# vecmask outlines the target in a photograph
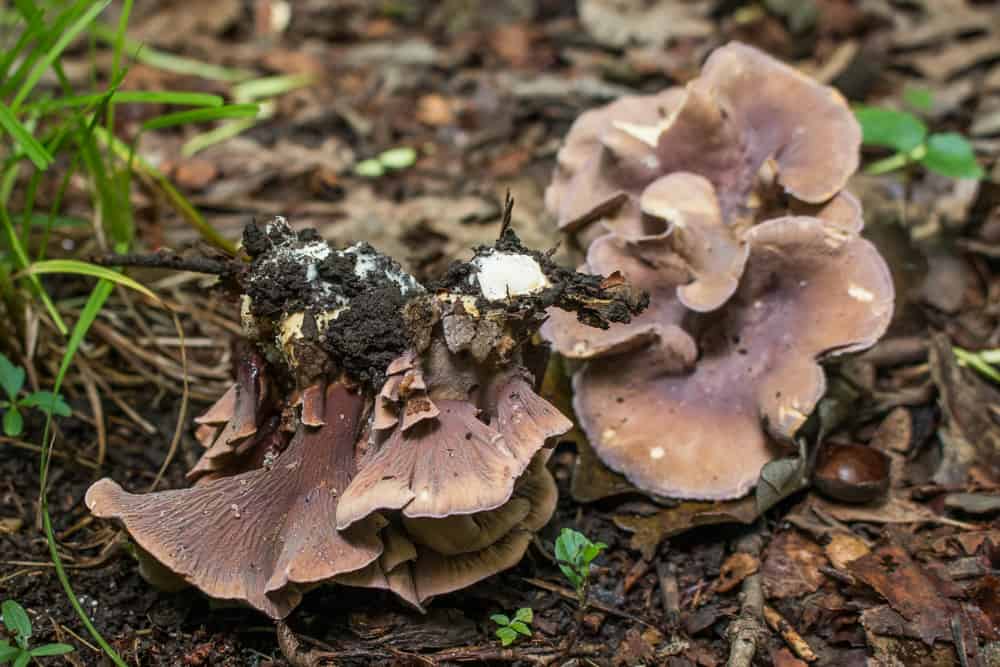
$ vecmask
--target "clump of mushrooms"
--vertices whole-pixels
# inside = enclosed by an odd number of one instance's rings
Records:
[[[700,75],[682,88],[671,88],[657,95],[624,98],[580,116],[567,135],[546,200],[560,227],[586,252],[585,270],[600,273],[620,271],[631,284],[650,293],[651,308],[627,325],[591,331],[555,311],[541,332],[564,357],[580,361],[573,375],[574,409],[589,442],[601,460],[641,490],[657,496],[715,500],[743,497],[757,483],[764,466],[785,452],[825,391],[825,375],[818,361],[871,346],[885,331],[892,316],[894,293],[888,266],[872,244],[860,237],[863,221],[859,202],[843,189],[857,167],[861,132],[843,97],[754,48],[733,42],[711,53]]]
[[[471,262],[456,263],[441,282],[425,288],[390,259],[363,243],[336,251],[311,231],[295,232],[280,218],[261,226],[251,225],[244,234],[244,248],[252,261],[231,271],[240,297],[247,342],[239,359],[235,385],[197,420],[197,437],[206,450],[189,474],[193,487],[141,495],[129,493],[109,478],[93,484],[85,499],[94,515],[120,520],[140,548],[142,571],[153,583],[168,586],[191,584],[212,597],[244,602],[276,619],[289,615],[309,588],[325,583],[388,589],[418,609],[434,596],[459,589],[518,563],[534,533],[550,519],[556,503],[556,486],[546,467],[548,440],[570,429],[570,422],[537,394],[530,365],[530,339],[551,306],[571,309],[592,326],[608,326],[609,321],[626,321],[644,305],[621,279],[571,273],[555,266],[546,255],[525,250],[508,228],[494,246],[479,248]]]

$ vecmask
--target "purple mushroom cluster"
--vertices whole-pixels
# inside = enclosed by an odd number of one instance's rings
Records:
[[[819,361],[872,346],[886,330],[893,313],[894,290],[888,267],[873,245],[861,237],[863,221],[860,203],[843,188],[858,166],[861,131],[841,95],[752,47],[733,42],[712,52],[696,80],[656,95],[627,97],[579,116],[567,136],[545,201],[561,227],[586,254],[584,270],[600,274],[620,271],[632,285],[650,293],[650,308],[629,323],[604,330],[587,329],[556,311],[541,332],[564,357],[578,361],[573,376],[573,409],[592,447],[603,462],[641,490],[657,496],[715,500],[738,498],[755,486],[764,465],[788,451],[795,436],[825,392],[825,376]]]
[[[281,219],[248,228],[243,244],[251,259],[239,278],[246,340],[232,388],[195,421],[204,453],[190,472],[192,487],[146,494],[131,494],[109,478],[95,483],[85,499],[93,514],[121,521],[139,548],[141,573],[163,589],[193,585],[212,597],[243,602],[277,619],[287,616],[314,585],[335,584],[388,590],[418,609],[433,597],[459,589],[516,564],[554,511],[558,492],[546,465],[551,438],[569,430],[572,422],[535,392],[544,364],[533,363],[531,338],[551,306],[570,308],[593,325],[607,327],[611,320],[627,321],[642,305],[621,282],[560,270],[544,254],[526,251],[508,229],[494,247],[479,248],[471,261],[456,264],[440,283],[424,288],[390,259],[363,243],[338,251],[309,231],[296,233]]]

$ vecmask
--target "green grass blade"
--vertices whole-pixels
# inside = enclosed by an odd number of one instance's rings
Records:
[[[49,463],[51,459],[53,443],[49,438],[51,427],[52,417],[50,413],[46,418],[42,444],[42,449],[40,465],[40,484],[39,488],[40,510],[45,535],[54,569],[70,603],[88,632],[117,667],[129,667],[99,632],[80,603],[70,582],[60,556],[48,508],[47,487]],[[58,394],[71,362],[91,325],[96,318],[113,288],[113,283],[102,281],[95,287],[76,324],[67,344],[52,392]]]
[[[134,161],[137,172],[150,181],[165,194],[175,208],[201,235],[205,240],[232,256],[236,256],[236,248],[234,244],[225,238],[209,224],[196,208],[172,185],[167,177],[140,156],[136,155]],[[107,133],[101,128],[96,128],[95,133],[121,160],[128,161],[134,156],[129,147],[115,137]]]
[[[256,73],[248,70],[218,66],[192,59],[179,56],[147,47],[138,41],[125,37],[123,41],[123,47],[135,61],[172,73],[197,76],[204,79],[233,83],[253,78]],[[113,45],[117,39],[117,32],[106,24],[94,23],[93,32],[100,40]]]
[[[162,115],[146,121],[143,125],[143,130],[156,130],[181,125],[225,119],[255,118],[261,109],[255,104],[233,104],[219,107],[189,110]]]
[[[17,110],[36,85],[44,73],[53,63],[67,46],[74,41],[79,34],[94,21],[99,14],[110,4],[111,0],[98,0],[63,32],[52,47],[48,49],[42,58],[33,68],[19,89],[11,104],[11,110]]]
[[[22,272],[29,275],[56,274],[62,274],[66,273],[93,277],[105,280],[131,289],[149,298],[158,305],[162,305],[161,300],[150,290],[133,279],[110,268],[101,266],[78,260],[68,259],[53,259],[34,263]]]
[[[11,136],[38,169],[44,171],[52,164],[54,158],[45,148],[17,119],[7,106],[0,102],[0,124]]]
[[[233,86],[232,90],[234,99],[241,102],[250,102],[265,98],[274,97],[311,84],[314,80],[313,76],[300,74],[294,75],[264,77],[246,81]]]
[[[30,262],[23,246],[15,231],[4,202],[0,201],[0,223],[7,238],[9,247],[15,260],[15,265],[22,269],[28,268]],[[32,287],[43,304],[60,333],[65,336],[69,331],[50,298],[45,291],[37,277],[38,276],[29,276]]]
[[[258,122],[258,118],[244,118],[223,123],[208,131],[195,135],[183,144],[181,151],[182,157],[190,157],[209,147],[232,138],[251,128]]]
[[[221,107],[224,103],[224,99],[220,96],[206,93],[175,91],[117,91],[112,94],[108,100],[112,104],[136,103],[145,104],[167,104],[183,106],[212,107]],[[70,108],[85,107],[101,102],[104,98],[108,97],[107,93],[96,93],[49,100],[32,105],[28,108],[43,114]]]

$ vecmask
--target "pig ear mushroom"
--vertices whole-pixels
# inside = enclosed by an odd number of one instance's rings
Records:
[[[405,428],[396,428],[373,454],[362,462],[361,469],[341,497],[336,518],[337,527],[343,529],[381,509],[401,510],[405,518],[437,518],[488,511],[501,506],[510,499],[516,481],[548,438],[565,433],[572,425],[564,416],[535,393],[524,380],[515,374],[496,386],[484,402],[491,422],[487,424],[480,417],[480,410],[469,400],[442,399],[434,401],[439,414]]]
[[[636,186],[635,177],[640,176],[644,168],[643,160],[652,157],[653,147],[649,146],[634,157],[637,163],[630,172],[627,168],[609,173],[605,170],[609,163],[613,166],[620,163],[621,156],[606,155],[605,141],[615,146],[609,135],[623,127],[655,127],[679,105],[684,96],[683,88],[674,88],[655,95],[621,98],[602,108],[585,112],[575,122],[557,156],[557,165],[552,184],[545,190],[546,207],[555,214],[560,229],[569,232],[614,211],[626,198],[626,189]]]
[[[814,203],[826,201],[842,189],[859,164],[861,133],[860,127],[842,95],[832,87],[824,86],[762,51],[734,41],[716,50],[709,57],[693,87],[707,91],[739,127],[741,138],[746,147],[747,161],[755,171],[766,159],[773,157],[777,163],[778,181],[788,193],[801,200]]]
[[[288,448],[271,464],[253,471],[216,480],[187,489],[140,495],[128,493],[110,479],[100,480],[89,489],[85,501],[94,515],[121,520],[136,542],[158,562],[212,597],[242,601],[275,618],[283,618],[297,605],[304,590],[314,584],[366,567],[380,556],[383,547],[377,533],[383,524],[376,515],[343,532],[337,531],[330,519],[336,512],[339,494],[347,485],[354,470],[354,448],[364,410],[364,398],[339,384],[327,388],[325,412],[328,421],[322,428],[299,427]]]
[[[696,334],[700,356],[689,373],[661,371],[661,347],[651,346],[635,352],[590,360],[574,377],[574,408],[593,447],[602,460],[642,489],[658,495],[702,499],[727,499],[742,496],[756,483],[762,466],[776,456],[812,411],[825,389],[824,375],[816,360],[869,347],[885,332],[892,314],[893,288],[887,267],[871,243],[815,218],[789,217],[764,222],[747,232],[750,254],[741,286],[722,310],[696,317],[685,325]]]
[[[712,185],[707,179],[692,173],[678,172],[659,179],[648,186],[642,193],[640,203],[643,214],[665,220],[670,226],[668,233],[671,244],[676,253],[686,261],[694,280],[677,288],[678,299],[687,308],[700,312],[712,311],[723,305],[735,291],[747,259],[748,245],[739,240],[725,223]]]
[[[405,520],[408,529],[418,542],[418,556],[413,564],[413,576],[418,597],[423,603],[435,596],[458,590],[514,566],[520,561],[531,541],[532,534],[547,523],[555,510],[557,491],[554,480],[546,468],[547,453],[541,452],[534,457],[528,470],[519,480],[511,501],[496,510],[472,517],[481,528],[477,536],[475,551],[462,546],[447,533],[454,526],[449,520]],[[433,542],[438,546],[428,546],[427,542]],[[516,515],[518,522],[511,521]]]
[[[676,371],[689,366],[698,357],[694,340],[678,326],[684,317],[685,308],[677,300],[678,290],[689,281],[690,272],[684,260],[672,250],[670,239],[651,237],[629,242],[615,234],[607,234],[594,241],[587,250],[587,269],[600,275],[620,271],[633,287],[649,294],[650,303],[647,309],[627,323],[614,325],[606,329],[596,329],[581,323],[570,313],[554,309],[548,310],[549,319],[542,325],[541,334],[559,353],[568,358],[585,359],[630,351],[654,342],[664,351],[663,359],[671,359]]]

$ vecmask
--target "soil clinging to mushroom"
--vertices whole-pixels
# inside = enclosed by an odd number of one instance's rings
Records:
[[[572,423],[535,392],[542,370],[530,340],[552,305],[577,311],[580,321],[606,327],[612,322],[626,322],[647,303],[620,277],[581,276],[556,267],[546,255],[525,249],[508,228],[494,247],[479,248],[470,262],[458,264],[429,291],[367,243],[334,250],[311,231],[295,233],[283,218],[248,227],[243,239],[250,265],[222,273],[236,282],[247,345],[238,358],[237,382],[195,423],[205,453],[190,473],[194,487],[142,495],[128,493],[110,479],[99,480],[87,493],[87,505],[96,515],[121,520],[136,542],[151,583],[192,584],[211,596],[244,602],[277,619],[291,613],[307,590],[327,582],[389,590],[417,609],[439,595],[468,585],[518,563],[536,531],[547,522],[555,508],[556,488],[547,467],[547,440],[568,431]]]

